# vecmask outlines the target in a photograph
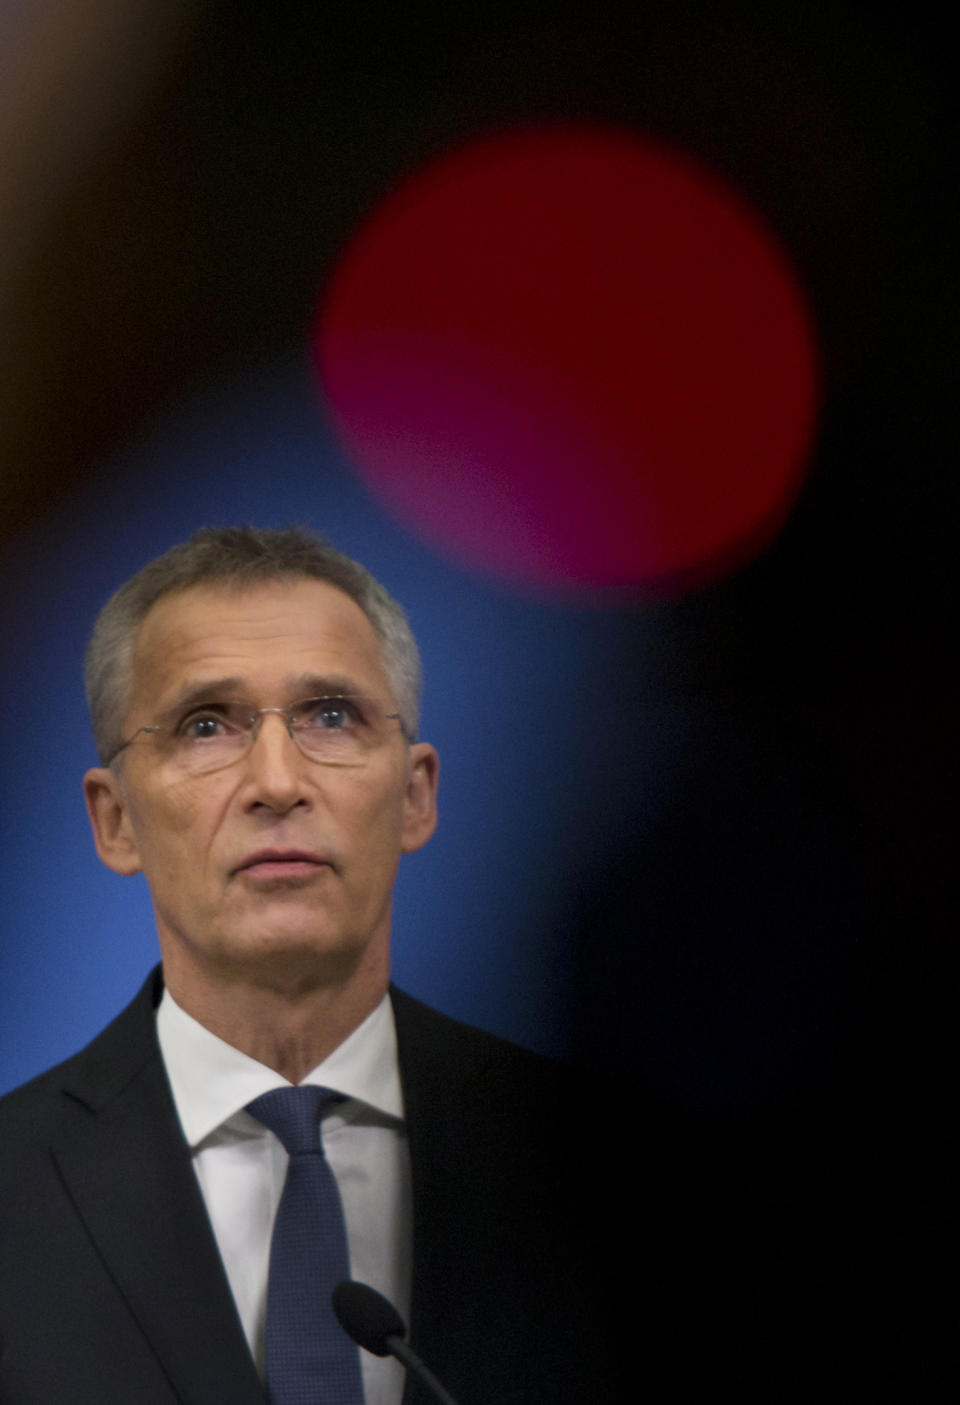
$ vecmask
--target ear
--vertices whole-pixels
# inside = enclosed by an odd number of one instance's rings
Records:
[[[437,821],[437,791],[439,771],[439,758],[435,749],[427,743],[414,743],[409,749],[409,769],[405,792],[401,846],[402,853],[412,853],[424,846],[433,834]]]
[[[141,871],[139,852],[132,829],[127,804],[119,779],[110,768],[100,767],[88,770],[83,780],[84,793],[97,853],[103,863],[117,873],[128,876]]]

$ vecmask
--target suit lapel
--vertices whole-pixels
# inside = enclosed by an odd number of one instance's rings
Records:
[[[478,1101],[469,1085],[477,1070],[461,1050],[454,1023],[398,991],[392,990],[413,1182],[413,1285],[410,1328],[410,1343],[456,1398],[477,1403],[512,1399],[517,1377],[508,1344],[497,1323],[511,1314],[511,1305],[503,1300],[504,1275],[491,1271],[491,1249],[498,1237],[490,1232],[497,1219],[497,1206],[490,1203],[485,1180],[490,1161],[478,1147],[473,1124]],[[432,1398],[410,1377],[402,1405],[430,1405]],[[478,1394],[479,1380],[485,1381],[484,1394]]]
[[[241,1327],[173,1105],[154,1032],[153,993],[149,984],[130,1008],[73,1062],[62,1096],[82,1105],[87,1115],[70,1118],[71,1128],[51,1148],[67,1191],[91,1239],[183,1405],[264,1405],[264,1397]]]

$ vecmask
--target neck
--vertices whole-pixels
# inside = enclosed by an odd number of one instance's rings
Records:
[[[224,1041],[296,1084],[335,1050],[379,1004],[387,990],[387,973],[365,973],[369,979],[357,980],[358,972],[343,982],[282,984],[252,978],[211,981],[183,980],[181,972],[164,962],[164,981],[173,999],[193,1018]]]

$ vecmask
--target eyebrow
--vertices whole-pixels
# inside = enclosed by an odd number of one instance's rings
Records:
[[[289,690],[298,698],[317,697],[339,695],[365,695],[371,692],[369,688],[359,684],[357,680],[341,674],[302,674],[287,680]]]
[[[231,697],[243,688],[242,681],[238,676],[198,681],[186,684],[180,690],[162,709],[164,714],[179,711],[205,701],[212,701],[219,697]]]
[[[201,703],[227,699],[244,700],[247,690],[245,680],[237,675],[187,683],[162,710],[164,714],[181,711]],[[335,674],[302,674],[286,679],[285,689],[289,698],[294,701],[310,697],[362,695],[368,691],[347,675]]]

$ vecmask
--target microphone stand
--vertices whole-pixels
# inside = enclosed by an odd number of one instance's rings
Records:
[[[394,1334],[384,1339],[384,1344],[391,1354],[422,1381],[442,1405],[457,1405],[456,1401],[408,1344],[400,1337]]]

